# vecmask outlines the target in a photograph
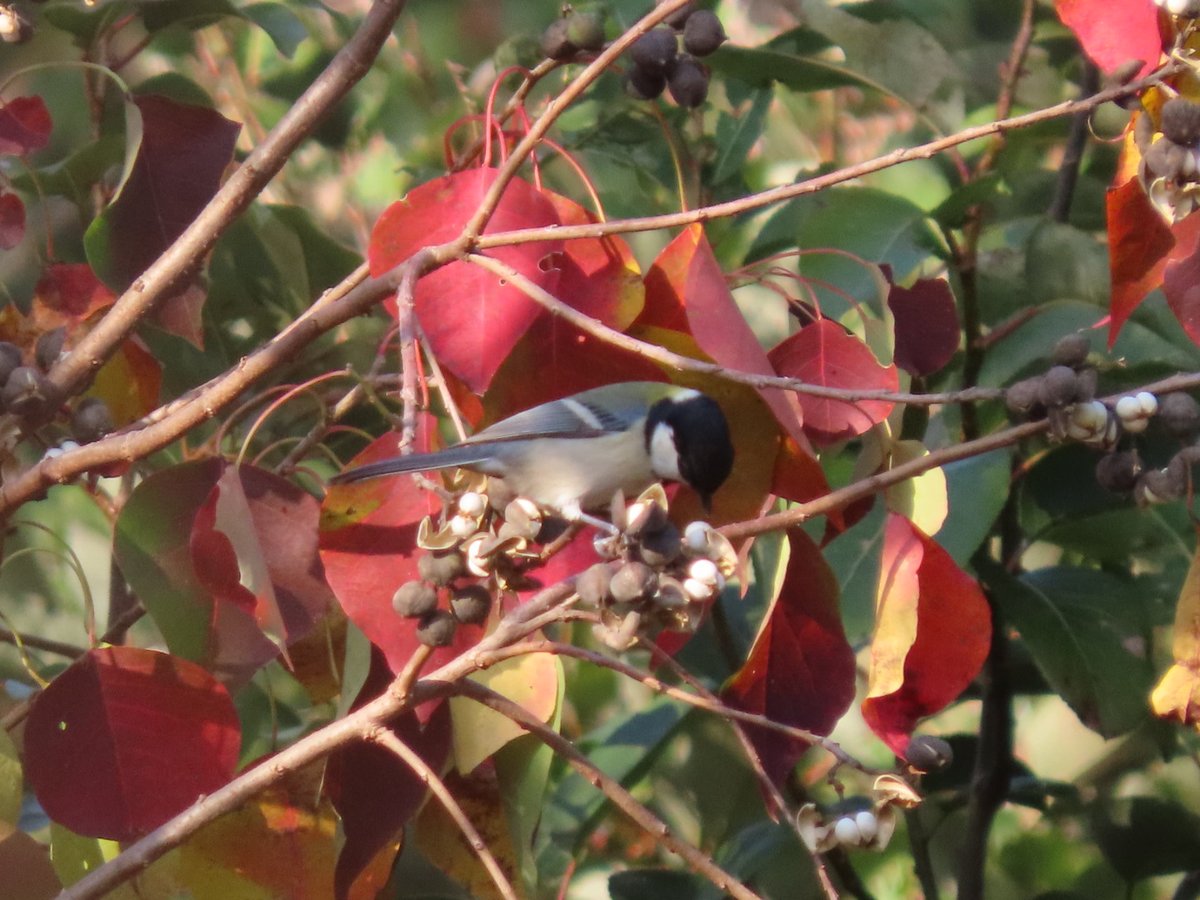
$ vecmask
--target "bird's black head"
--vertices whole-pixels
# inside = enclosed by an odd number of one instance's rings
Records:
[[[705,507],[709,507],[713,493],[722,485],[732,470],[734,452],[726,419],[718,404],[707,396],[698,392],[688,392],[658,401],[649,411],[645,427],[645,439],[655,473],[660,477],[683,481],[698,493]]]

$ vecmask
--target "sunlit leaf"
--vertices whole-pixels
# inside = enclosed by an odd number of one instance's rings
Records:
[[[126,841],[148,832],[225,783],[235,772],[241,732],[233,705],[224,687],[199,666],[161,652],[114,646],[90,652],[57,677],[35,700],[25,727],[26,771],[41,804],[50,816],[80,834]]]
[[[1200,730],[1200,550],[1193,557],[1177,602],[1172,645],[1173,664],[1162,677],[1151,695],[1151,707],[1156,715],[1190,725]]]
[[[1132,60],[1140,60],[1143,64],[1135,77],[1145,75],[1157,66],[1161,54],[1162,40],[1160,33],[1157,5],[1138,0],[1055,0],[1055,9],[1062,21],[1074,32],[1087,55],[1103,72],[1111,72]]]
[[[877,598],[876,626],[871,648],[868,695],[862,706],[863,717],[875,733],[897,753],[902,753],[918,720],[943,709],[970,684],[986,658],[990,644],[991,620],[989,608],[977,583],[954,563],[945,550],[902,517],[890,514],[885,535]]]
[[[1161,285],[1168,255],[1180,240],[1194,243],[1200,225],[1194,216],[1186,218],[1173,229],[1166,224],[1147,198],[1144,189],[1135,177],[1109,191],[1106,199],[1111,287],[1109,338],[1110,348],[1129,316],[1150,292]]]
[[[478,267],[459,260],[430,273],[418,282],[415,295],[416,315],[439,360],[474,391],[481,394],[518,340],[541,313],[541,307],[519,290]],[[372,275],[379,275],[398,265],[420,248],[456,238],[496,179],[496,169],[472,169],[434,180],[416,188],[385,210],[373,229],[368,254]],[[554,205],[531,184],[516,178],[507,187],[486,229],[486,233],[559,224]],[[555,264],[564,247],[560,240],[497,248],[488,252],[551,293],[555,294],[562,276]]]

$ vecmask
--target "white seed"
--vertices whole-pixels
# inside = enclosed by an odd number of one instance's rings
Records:
[[[705,583],[697,579],[689,577],[682,582],[684,592],[695,602],[704,602],[711,598],[715,592],[715,585]]]
[[[862,810],[854,818],[864,844],[868,844],[872,842],[878,831],[878,822],[874,813],[869,810]]]
[[[863,840],[859,827],[854,818],[846,816],[838,819],[834,826],[834,832],[839,843],[845,846],[858,846],[862,844]]]
[[[473,491],[467,491],[460,496],[457,503],[458,511],[464,516],[474,518],[478,518],[485,510],[487,503],[486,498],[480,493]]]
[[[80,445],[75,441],[69,439],[61,442],[60,447],[63,453],[74,451],[79,448]]]
[[[43,459],[47,460],[54,459],[63,455],[64,452],[62,448],[58,447],[51,447],[44,452]]]
[[[1155,415],[1158,410],[1158,402],[1156,396],[1149,392],[1144,391],[1138,393],[1136,397],[1140,405],[1143,415],[1147,417]]]
[[[721,578],[721,574],[715,562],[706,558],[701,558],[693,561],[688,568],[688,576],[708,585],[716,585]]]
[[[1148,428],[1150,419],[1146,418],[1137,418],[1129,420],[1123,420],[1122,423],[1126,431],[1132,434],[1142,433]]]
[[[487,577],[490,573],[490,560],[479,552],[487,539],[485,535],[480,535],[464,545],[467,568],[470,572],[478,577]]]
[[[465,538],[472,534],[476,529],[476,523],[471,519],[463,515],[456,515],[450,519],[449,526],[452,533],[459,538]]]
[[[709,532],[711,527],[708,523],[701,521],[693,521],[687,525],[684,531],[684,544],[687,549],[696,553],[703,553],[707,549],[709,541]]]
[[[1141,418],[1142,414],[1141,405],[1139,399],[1134,396],[1123,396],[1116,402],[1115,409],[1117,415],[1125,424],[1131,420]]]

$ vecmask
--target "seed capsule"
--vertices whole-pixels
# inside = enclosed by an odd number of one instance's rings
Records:
[[[395,593],[392,600],[393,608],[397,614],[407,618],[420,618],[433,612],[437,605],[437,592],[429,585],[420,581],[410,581],[400,586]]]
[[[492,603],[492,597],[487,588],[481,584],[471,584],[457,589],[452,593],[450,602],[451,610],[458,621],[465,624],[480,624],[486,620],[491,609]]]
[[[422,619],[416,631],[417,640],[430,647],[445,647],[452,643],[457,623],[454,617],[448,610],[436,610]]]

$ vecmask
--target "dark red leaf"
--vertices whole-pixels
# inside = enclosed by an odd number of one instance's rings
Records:
[[[988,605],[976,581],[959,568],[941,546],[918,530],[907,518],[889,513],[882,554],[868,696],[862,707],[863,718],[876,734],[898,754],[902,754],[919,719],[934,714],[958,697],[976,676],[988,653],[992,624]]]
[[[410,475],[402,475],[331,487],[322,505],[320,553],[329,585],[345,613],[373,644],[382,650],[393,672],[399,672],[418,647],[416,620],[401,617],[394,612],[391,600],[398,586],[417,577],[417,557],[422,551],[416,547],[417,528],[422,518],[441,509],[436,495],[419,487]],[[476,626],[458,626],[453,646],[436,649],[428,666],[436,668],[478,641],[482,631]],[[354,459],[356,465],[396,455],[398,434],[384,434]],[[430,450],[429,436],[436,427],[431,417],[426,417],[418,431],[418,450]]]
[[[1062,21],[1074,32],[1087,55],[1104,72],[1111,72],[1130,60],[1140,60],[1144,63],[1136,77],[1142,77],[1158,65],[1162,44],[1156,7],[1146,0],[1055,0],[1055,8]]]
[[[382,849],[392,842],[400,843],[403,828],[420,807],[428,792],[426,783],[390,751],[374,742],[359,741],[351,743],[330,756],[324,787],[341,817],[345,841],[337,863],[335,878],[335,897],[339,900],[348,896],[351,885]],[[436,771],[441,771],[450,751],[451,731],[448,703],[440,703],[423,727],[411,710],[392,723],[392,731]],[[353,706],[357,708],[381,694],[391,681],[391,672],[375,648],[370,673]]]
[[[460,261],[443,267],[419,280],[416,290],[416,313],[439,361],[477,393],[483,392],[518,340],[538,317],[542,308],[515,287],[476,266]],[[392,269],[421,248],[456,238],[496,179],[496,169],[474,169],[436,179],[418,187],[384,212],[373,230],[367,255],[373,276]],[[518,178],[509,184],[486,229],[486,233],[559,224],[554,205],[535,187]],[[559,263],[563,248],[561,240],[492,249],[489,253],[553,294],[560,282]]]
[[[1200,283],[1196,282],[1200,274],[1200,216],[1190,215],[1175,226],[1176,242],[1162,270],[1162,289],[1171,310],[1194,343],[1200,344]]]
[[[25,205],[18,195],[2,191],[0,195],[0,249],[9,250],[20,244],[24,237],[26,220]]]
[[[888,305],[894,317],[896,365],[915,376],[925,376],[938,371],[950,361],[959,346],[960,332],[955,299],[948,283],[942,279],[918,279],[910,289],[891,283],[888,296]]]
[[[85,263],[76,264],[58,263],[47,266],[37,284],[35,295],[35,318],[44,330],[66,324],[69,328],[79,324],[115,302],[115,295],[99,281],[92,269]],[[42,307],[49,315],[44,319],[38,319],[36,313],[37,306]]]
[[[705,355],[724,366],[741,371],[769,375],[776,374],[766,354],[734,301],[701,226],[695,225],[684,230],[659,255],[645,277],[646,293],[645,309],[635,324],[638,329],[662,329],[691,335]],[[770,407],[782,429],[803,447],[807,447],[802,412],[794,394],[778,390],[760,390],[760,394]]]
[[[1180,230],[1195,230],[1200,217],[1190,216],[1177,225],[1175,234],[1148,199],[1138,179],[1132,178],[1123,184],[1108,191],[1106,197],[1111,288],[1109,332],[1109,347],[1113,345],[1121,328],[1135,309],[1150,292],[1160,286],[1169,254],[1175,245]]]
[[[41,805],[52,819],[80,834],[122,841],[132,840],[167,821],[200,798],[225,784],[235,772],[240,744],[238,715],[225,688],[199,666],[161,652],[125,647],[114,647],[91,651],[64,671],[35,699],[25,729],[25,770]]]
[[[801,379],[811,384],[844,389],[869,390],[898,390],[898,375],[895,365],[881,366],[867,345],[830,319],[822,319],[804,327],[770,351],[770,360],[779,375]],[[893,406],[892,402],[872,400],[854,402],[826,399],[800,393],[799,400],[804,412],[805,430],[813,440],[822,443],[833,443],[863,433],[888,416]]]
[[[812,540],[801,531],[789,532],[790,556],[780,594],[773,602],[747,660],[723,693],[727,703],[736,708],[763,715],[777,722],[827,736],[855,698],[855,656],[845,637],[840,617],[837,581]],[[748,726],[747,731],[756,748],[768,775],[778,783],[788,774],[808,744],[766,729]]]
[[[114,290],[123,291],[187,228],[215,194],[232,156],[240,126],[208,107],[186,104],[160,95],[146,95],[133,98],[142,118],[142,135],[131,171],[115,200],[88,229],[86,243],[88,257],[100,278]]]
[[[48,110],[40,96],[18,97],[7,103],[0,103],[0,154],[21,155],[44,148],[47,144],[52,127],[52,121]]]

